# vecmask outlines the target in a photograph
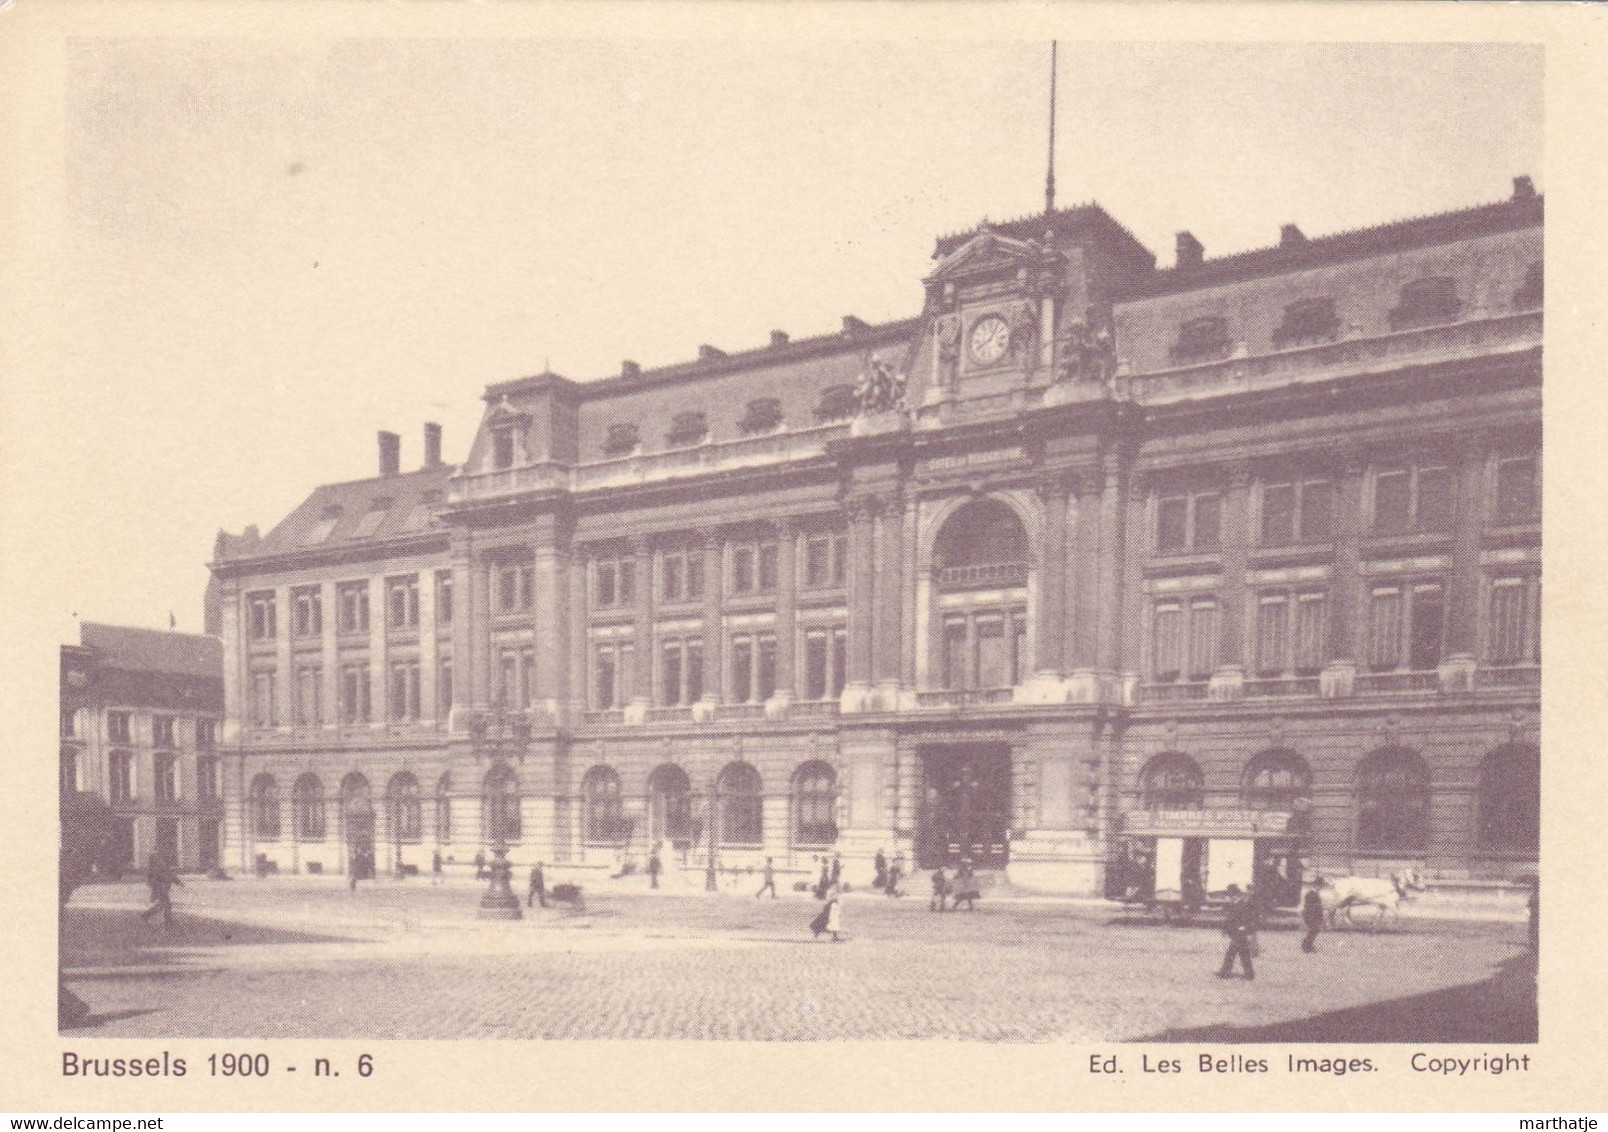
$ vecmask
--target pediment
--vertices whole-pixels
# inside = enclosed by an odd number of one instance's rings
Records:
[[[1025,267],[1035,267],[1043,263],[1047,255],[1053,255],[1040,242],[1012,237],[984,229],[942,259],[928,278],[926,282],[942,282],[979,276],[1003,274]]]

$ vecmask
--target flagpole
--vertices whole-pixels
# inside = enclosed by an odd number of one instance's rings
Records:
[[[1049,107],[1048,155],[1045,194],[1045,214],[1053,213],[1055,209],[1055,128],[1056,106],[1057,56],[1057,41],[1052,41]]]

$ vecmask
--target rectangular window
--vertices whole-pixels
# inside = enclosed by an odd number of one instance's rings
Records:
[[[152,721],[153,727],[153,746],[161,748],[171,748],[176,746],[175,737],[174,718],[165,716],[154,716]]]
[[[369,588],[366,582],[343,583],[338,589],[339,627],[341,632],[348,633],[367,632],[369,628]]]
[[[196,745],[199,750],[210,750],[216,745],[216,721],[211,719],[197,719],[196,724]]]
[[[756,583],[755,555],[757,551],[752,547],[737,547],[733,549],[732,591],[737,594],[746,594],[754,592]]]
[[[596,651],[594,685],[594,707],[599,710],[605,710],[617,706],[616,656],[613,645],[599,645]]]
[[[1369,631],[1369,667],[1376,671],[1389,671],[1400,666],[1403,617],[1403,592],[1398,586],[1382,586],[1372,589],[1370,604]]]
[[[616,563],[612,561],[599,561],[595,567],[595,601],[599,607],[612,607],[619,601],[616,583],[617,578]]]
[[[837,628],[832,631],[831,674],[830,696],[835,699],[840,698],[846,685],[847,631],[843,628]]]
[[[389,617],[389,626],[393,629],[408,629],[417,628],[419,619],[419,587],[417,574],[403,577],[392,578],[387,581]]]
[[[1179,496],[1159,499],[1157,511],[1157,549],[1161,552],[1181,551],[1188,546],[1188,497]]]
[[[753,699],[753,650],[752,641],[748,638],[739,638],[733,642],[731,671],[731,681],[732,701],[743,702]]]
[[[306,726],[315,726],[323,723],[321,709],[322,687],[322,669],[318,666],[304,666],[297,669],[296,724]]]
[[[114,743],[127,743],[132,741],[131,734],[131,716],[129,712],[123,711],[110,711],[108,715],[108,739]]]
[[[959,690],[970,689],[973,685],[967,645],[967,626],[964,617],[945,618],[944,627],[944,637],[945,685],[950,689]]]
[[[1214,672],[1217,661],[1217,605],[1214,599],[1202,598],[1191,600],[1189,607],[1189,677],[1195,680],[1206,679]]]
[[[804,584],[806,588],[821,588],[829,585],[831,576],[831,542],[828,536],[809,537],[805,542]]]
[[[518,656],[514,651],[505,650],[500,654],[499,671],[500,676],[499,687],[499,702],[507,709],[519,708],[519,689]]]
[[[514,612],[517,608],[518,596],[518,569],[513,566],[503,566],[497,574],[498,611],[504,613]]]
[[[445,625],[451,624],[453,619],[453,575],[449,569],[436,572],[436,620],[438,624]]]
[[[635,647],[633,642],[623,642],[617,648],[619,671],[619,677],[617,681],[620,707],[630,703],[636,694],[635,688],[634,655]]]
[[[1009,627],[1012,638],[1011,661],[1011,682],[1013,686],[1022,684],[1030,660],[1027,643],[1027,621],[1025,608],[1019,608],[1012,611]]]
[[[1295,484],[1286,483],[1265,485],[1262,495],[1262,544],[1268,546],[1285,546],[1294,542],[1295,495]]]
[[[440,661],[437,685],[438,718],[445,720],[449,718],[454,704],[453,661],[449,658]]]
[[[758,563],[757,580],[759,593],[773,593],[777,587],[779,555],[779,549],[776,543],[768,543],[758,547]]]
[[[1381,534],[1395,534],[1408,530],[1410,517],[1410,473],[1404,469],[1378,473],[1375,480],[1374,505],[1374,532]]]
[[[197,795],[201,801],[214,801],[221,798],[219,760],[216,756],[201,756],[196,761],[196,777]]]
[[[1010,667],[1006,653],[1006,625],[1004,617],[988,615],[976,617],[977,669],[977,686],[981,688],[998,688],[1009,684]]]
[[[1526,657],[1525,645],[1527,613],[1529,604],[1527,590],[1523,578],[1499,578],[1492,583],[1490,594],[1490,608],[1488,638],[1488,659],[1495,664],[1512,664],[1522,662]]]
[[[527,612],[534,609],[535,577],[535,566],[524,566],[519,568],[518,610]]]
[[[806,632],[804,644],[805,662],[804,698],[808,700],[822,700],[826,698],[828,685],[828,665],[829,643],[827,632],[822,631]]]
[[[775,693],[777,673],[777,641],[773,635],[763,635],[757,639],[756,699],[763,701],[770,699]]]
[[[622,560],[618,563],[617,576],[617,592],[618,600],[621,605],[631,605],[635,599],[635,563],[630,560]]]
[[[390,674],[388,712],[390,720],[397,722],[418,720],[419,716],[419,665],[416,660],[396,662],[390,666]]]
[[[180,797],[179,766],[177,756],[170,754],[158,754],[153,761],[153,790],[157,803],[176,803]]]
[[[109,792],[113,802],[128,802],[133,800],[135,793],[133,753],[126,751],[115,751],[110,754],[109,767]]]
[[[1499,460],[1496,472],[1496,518],[1499,523],[1510,524],[1534,522],[1539,516],[1539,496],[1537,480],[1537,462],[1534,456]]]
[[[685,600],[685,556],[679,552],[670,552],[665,554],[661,562],[661,587],[660,591],[662,600],[669,602]]]
[[[304,638],[320,636],[322,629],[321,586],[307,586],[292,591],[293,609],[293,627],[296,636]]]
[[[661,649],[660,703],[670,706],[678,705],[683,702],[682,672],[682,647],[679,641],[664,642]]]
[[[1183,608],[1176,600],[1156,604],[1153,616],[1153,670],[1156,680],[1169,681],[1174,680],[1179,676],[1182,666],[1183,624]]]
[[[513,467],[515,453],[513,429],[504,427],[493,431],[493,467],[497,470],[504,470]]]
[[[525,648],[520,651],[520,684],[521,692],[520,707],[529,709],[537,702],[535,650],[531,648]]]
[[[700,640],[692,640],[685,643],[684,669],[685,702],[691,704],[703,699],[704,684],[702,644]]]
[[[371,719],[371,691],[369,666],[365,663],[344,665],[342,669],[341,694],[341,718],[344,723],[368,723]]]
[[[1286,670],[1289,653],[1288,620],[1288,598],[1283,595],[1262,595],[1258,605],[1257,636],[1257,670],[1260,675],[1267,677],[1279,676]]]
[[[1441,586],[1437,583],[1414,585],[1411,595],[1411,633],[1409,641],[1409,658],[1411,667],[1416,670],[1436,669],[1442,658],[1444,615],[1444,600]]]
[[[702,552],[695,550],[687,551],[686,566],[686,599],[695,600],[702,598],[704,590],[704,562]]]
[[[1318,592],[1296,594],[1295,657],[1295,668],[1298,675],[1311,675],[1320,671],[1326,662],[1326,595]]]
[[[250,594],[247,599],[248,607],[248,624],[250,639],[258,641],[274,640],[276,634],[276,620],[275,595],[271,591]]]
[[[253,673],[252,678],[253,693],[252,706],[252,722],[254,726],[261,728],[276,726],[276,672],[269,670],[261,670]]]

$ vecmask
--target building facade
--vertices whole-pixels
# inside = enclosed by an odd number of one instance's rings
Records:
[[[382,433],[379,477],[321,487],[267,535],[219,536],[212,594],[224,647],[227,853],[233,864],[340,870],[366,847],[391,866],[482,852],[500,825],[516,859],[611,869],[662,844],[671,865],[810,869],[829,852],[859,869],[879,849],[922,867],[966,856],[1024,888],[1100,892],[1120,834],[1161,810],[1287,814],[1305,863],[1367,873],[1412,865],[1445,880],[1533,874],[1538,843],[1542,197],[1518,177],[1511,200],[1317,239],[1287,224],[1276,247],[1213,258],[1185,231],[1169,269],[1095,204],[940,237],[917,317],[875,327],[846,316],[840,333],[731,353],[706,344],[692,362],[577,382],[549,373],[487,387],[483,421],[461,465],[442,463],[440,429],[426,425],[424,467],[401,473],[398,437]]]
[[[153,853],[188,871],[210,871],[223,863],[223,748],[219,741],[224,706],[221,645],[216,637],[86,623],[80,624],[80,644],[61,647],[59,786],[62,796],[91,795],[110,806],[111,846],[101,863],[115,870],[143,869]]]

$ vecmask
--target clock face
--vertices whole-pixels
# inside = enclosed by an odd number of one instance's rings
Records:
[[[1009,348],[1010,331],[1005,321],[997,316],[987,316],[974,324],[969,341],[970,354],[980,364],[991,364],[1000,360]]]

